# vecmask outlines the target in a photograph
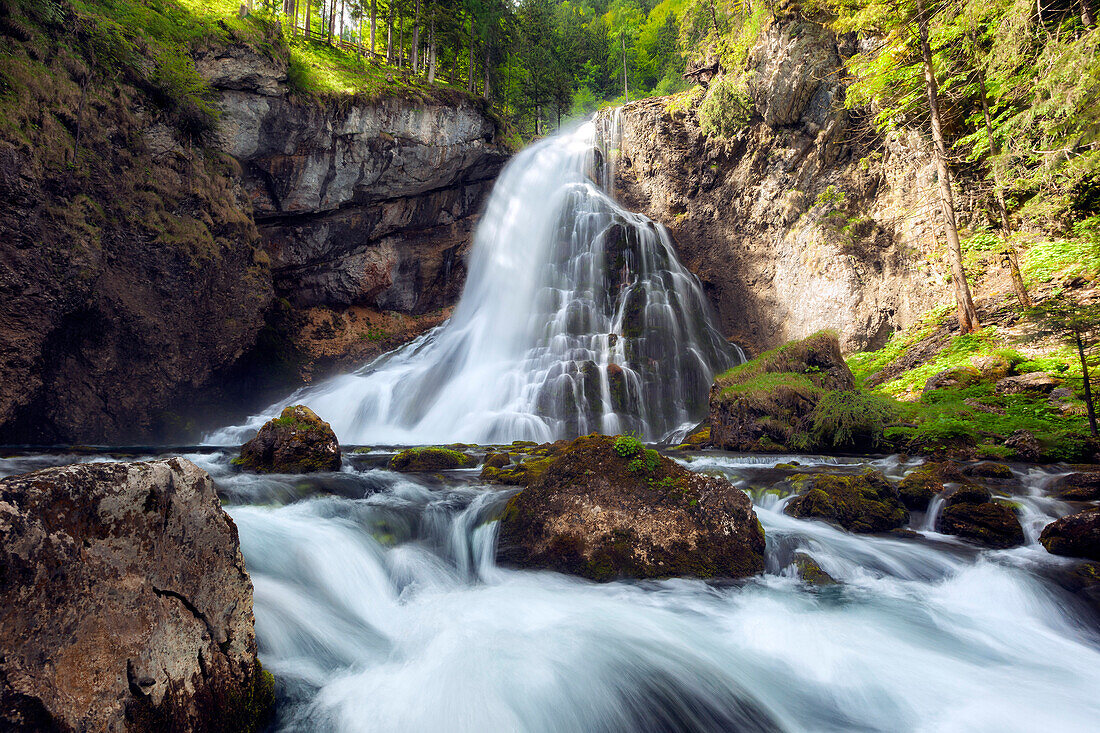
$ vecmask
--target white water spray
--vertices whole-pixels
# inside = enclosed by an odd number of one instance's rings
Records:
[[[524,439],[544,441],[591,432],[615,433],[633,431],[652,441],[699,420],[705,412],[708,390],[714,375],[744,356],[721,337],[697,280],[679,261],[664,227],[618,206],[602,186],[612,178],[618,127],[612,114],[601,137],[594,122],[536,143],[518,154],[498,179],[475,237],[465,289],[451,319],[443,326],[349,374],[298,392],[240,426],[221,430],[206,438],[212,444],[239,444],[287,403],[304,402],[330,422],[342,442],[368,444],[417,444],[459,441],[489,443]]]

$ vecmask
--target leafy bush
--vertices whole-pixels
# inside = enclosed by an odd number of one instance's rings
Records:
[[[897,409],[893,401],[888,398],[871,393],[858,391],[829,391],[823,393],[810,416],[810,437],[814,445],[854,445],[865,441],[873,445],[880,445],[886,427],[897,416]]]
[[[731,74],[727,74],[713,81],[707,94],[699,108],[698,114],[701,128],[707,136],[725,139],[733,136],[747,125],[753,114],[753,103],[739,78]]]
[[[624,458],[628,458],[637,454],[643,450],[643,444],[638,438],[632,435],[621,435],[616,438],[613,447],[617,454]]]

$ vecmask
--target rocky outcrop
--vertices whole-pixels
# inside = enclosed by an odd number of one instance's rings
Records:
[[[185,459],[173,459],[143,463],[98,463],[48,469],[0,480],[0,728],[7,730],[251,731],[261,729],[273,703],[272,680],[257,662],[252,609],[252,586],[241,555],[236,527],[221,507],[210,476]]]
[[[1082,501],[1100,500],[1100,471],[1090,471],[1073,473],[1063,476],[1053,481],[1047,488],[1049,494],[1063,500]]]
[[[835,334],[822,332],[802,340],[786,344],[716,377],[710,393],[709,414],[711,444],[731,450],[775,450],[792,447],[809,450],[816,446],[797,443],[806,436],[807,424],[825,391],[850,391],[854,389],[854,378],[841,354]]]
[[[330,425],[304,404],[285,407],[279,417],[265,423],[254,438],[243,445],[237,462],[243,469],[265,473],[304,473],[339,470],[341,465],[341,451],[337,438]]]
[[[631,439],[592,435],[580,438],[563,448],[531,485],[510,500],[501,518],[498,557],[502,562],[523,567],[551,569],[602,581],[623,577],[643,578],[681,576],[712,577],[746,577],[763,571],[764,534],[747,495],[722,478],[695,474]]]
[[[439,447],[421,447],[404,450],[398,453],[390,460],[389,466],[392,470],[413,472],[422,471],[433,471],[472,467],[476,464],[476,460],[471,456],[461,451]]]
[[[630,103],[621,109],[621,140],[617,169],[618,193],[627,206],[665,224],[674,237],[681,259],[699,278],[718,312],[724,335],[756,353],[825,328],[837,329],[844,351],[881,346],[892,331],[910,324],[944,294],[936,242],[937,215],[932,209],[935,175],[923,141],[916,134],[901,132],[882,137],[873,131],[868,114],[844,109],[844,60],[855,52],[855,44],[810,21],[794,16],[771,23],[750,55],[746,77],[756,113],[749,123],[729,140],[708,139],[699,126],[696,101],[653,99]]]
[[[789,515],[802,518],[820,518],[834,523],[850,531],[864,533],[887,531],[904,526],[909,521],[909,513],[899,499],[898,492],[879,471],[869,469],[858,475],[826,474],[798,474],[791,477],[792,487],[800,493],[787,504],[784,510]]]
[[[1090,559],[1096,561],[1100,561],[1100,508],[1093,507],[1084,511],[1061,518],[1046,526],[1040,535],[1039,542],[1052,554]]]
[[[937,531],[957,536],[984,546],[994,548],[1007,548],[1023,544],[1025,538],[1022,527],[1013,507],[992,500],[989,489],[974,485],[963,485],[949,496],[936,524]]]

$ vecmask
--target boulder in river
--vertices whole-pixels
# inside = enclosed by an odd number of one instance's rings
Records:
[[[417,447],[400,451],[390,461],[389,466],[392,470],[413,472],[428,471],[435,471],[470,467],[476,464],[476,459],[472,456],[455,449],[440,447]]]
[[[242,446],[238,465],[248,470],[265,473],[303,473],[340,470],[341,462],[341,453],[338,440],[330,425],[305,405],[287,406],[278,418],[268,421],[254,438]]]
[[[1063,517],[1046,526],[1040,535],[1039,542],[1052,554],[1075,557],[1079,557],[1100,562],[1100,507],[1092,507],[1083,511]]]
[[[1100,471],[1089,471],[1068,474],[1053,481],[1048,488],[1048,494],[1063,500],[1074,501],[1083,501],[1100,500]]]
[[[900,500],[908,509],[922,511],[926,510],[933,497],[944,490],[944,478],[942,474],[942,463],[928,462],[921,465],[906,475],[897,486],[897,490]]]
[[[578,438],[552,458],[544,471],[526,488],[509,501],[501,519],[498,555],[502,562],[523,567],[551,569],[601,581],[622,577],[645,578],[680,576],[713,577],[747,577],[763,571],[764,534],[747,495],[721,477],[696,474],[630,438],[593,435]]]
[[[241,555],[236,527],[221,507],[210,476],[189,461],[177,458],[142,463],[89,463],[42,470],[0,480],[0,724],[2,730],[252,731],[262,729],[273,705],[272,678],[257,661],[252,605],[253,589]]]
[[[791,484],[801,494],[786,505],[785,512],[794,517],[826,519],[850,531],[863,533],[888,531],[905,525],[909,519],[909,513],[900,498],[898,492],[882,473],[873,469],[868,469],[859,474],[797,474],[791,477]]]
[[[1015,511],[1011,506],[992,500],[989,490],[978,485],[963,485],[949,496],[936,524],[937,531],[959,537],[992,548],[1008,548],[1023,544],[1025,538],[1022,527]]]

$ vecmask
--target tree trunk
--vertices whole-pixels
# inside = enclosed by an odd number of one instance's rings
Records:
[[[397,56],[397,66],[403,68],[405,64],[404,30],[404,20],[403,9],[398,9],[398,33]]]
[[[490,81],[490,53],[491,47],[487,40],[484,44],[483,69],[484,84],[482,96],[484,100],[490,100],[491,96]]]
[[[377,16],[377,0],[371,0],[370,31],[370,50],[372,58],[376,51],[376,38]]]
[[[394,64],[394,0],[389,0],[389,17],[386,21],[386,64]]]
[[[1097,437],[1098,433],[1097,423],[1092,396],[1091,385],[1081,334],[1079,330],[1075,328],[1074,335],[1077,349],[1082,369],[1084,394],[1091,433],[1093,437]]]
[[[917,0],[918,22],[926,88],[930,112],[941,207],[944,218],[955,294],[958,307],[958,321],[961,333],[975,332],[980,326],[963,267],[960,242],[957,229],[950,175],[947,165],[947,154],[941,124],[937,85],[934,73],[928,30],[928,19],[925,10],[925,0]]]
[[[429,65],[428,80],[429,84],[434,83],[437,70],[437,54],[435,28],[435,13],[433,4],[429,33]]]
[[[340,5],[339,18],[339,22],[338,43],[343,41],[345,28],[345,18],[346,0],[341,0]]]
[[[1009,267],[1014,290],[1022,306],[1031,307],[1032,303],[1022,278],[1016,252],[1009,238],[1011,226],[1004,195],[1003,184],[999,166],[996,160],[997,149],[991,121],[987,93],[984,81],[984,73],[974,56],[973,60],[979,83],[980,94],[988,145],[990,150],[991,168],[994,179],[995,197],[1002,228],[1003,260]]]
[[[1090,0],[1080,0],[1081,14],[1081,20],[1083,25],[1087,28],[1092,28],[1095,24],[1095,17],[1091,8]]]
[[[305,34],[307,40],[311,38],[311,19],[312,13],[311,0],[306,0]]]
[[[420,55],[419,51],[420,41],[420,0],[416,0],[415,5],[413,30],[412,31],[412,62],[411,60],[412,71],[414,75],[419,74],[420,62]]]
[[[620,35],[621,39],[623,71],[624,99],[624,103],[629,103],[628,79],[627,74],[627,66],[625,40],[625,32],[621,31]]]

